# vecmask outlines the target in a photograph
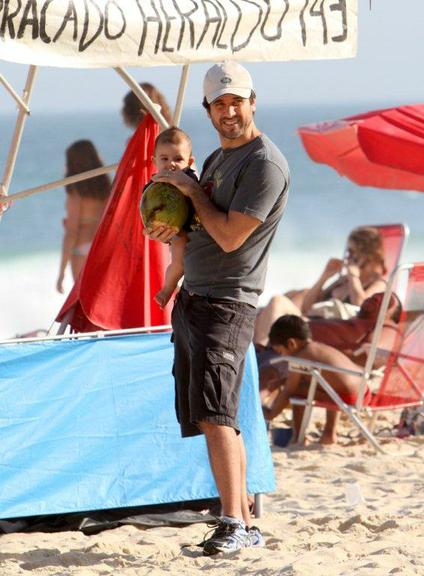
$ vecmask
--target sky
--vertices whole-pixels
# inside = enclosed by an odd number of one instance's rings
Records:
[[[372,9],[369,8],[369,0],[358,0],[359,6],[358,37],[358,53],[354,59],[246,64],[253,77],[259,102],[270,106],[283,104],[287,106],[340,103],[356,101],[383,103],[389,105],[423,102],[422,81],[424,42],[424,0],[372,0]],[[31,105],[33,113],[46,113],[60,111],[115,111],[120,108],[123,95],[127,92],[127,84],[112,70],[83,70],[40,68],[36,80]],[[139,81],[152,82],[162,91],[171,104],[175,101],[181,67],[157,67],[153,68],[128,68],[129,72]],[[208,65],[196,64],[191,66],[189,81],[186,93],[186,106],[198,105],[202,98],[201,89],[203,77]],[[18,92],[22,91],[27,67],[0,61],[0,71]],[[0,85],[0,112],[10,112],[15,109],[12,100]]]

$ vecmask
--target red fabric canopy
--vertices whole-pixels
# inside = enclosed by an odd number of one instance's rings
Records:
[[[371,186],[379,188],[424,191],[424,172],[423,168],[424,138],[419,135],[420,121],[416,119],[422,114],[424,120],[424,106],[418,105],[414,107],[408,106],[391,110],[380,110],[339,120],[299,127],[298,131],[308,155],[316,162],[327,164],[336,169],[339,174],[347,177],[360,186]],[[408,110],[409,120],[402,123],[404,127],[408,124],[409,130],[399,128],[397,134],[392,128],[390,136],[386,135],[389,131],[387,120],[381,119],[400,115],[391,113],[397,110]],[[385,122],[386,131],[381,130],[379,134],[372,127]],[[399,132],[408,133],[409,137],[400,138]],[[411,109],[418,110],[412,120]],[[421,173],[416,169],[421,165]],[[424,123],[420,128],[424,131]],[[369,159],[369,154],[375,159]],[[407,118],[403,112],[402,117]]]
[[[367,158],[373,162],[398,169],[424,175],[424,103],[412,106],[404,106],[397,108],[380,111],[367,118],[358,125],[358,140]]]
[[[152,160],[155,139],[160,129],[151,116],[147,115],[130,140],[119,165],[113,185],[111,196],[82,271],[57,317],[57,321],[65,320],[75,331],[82,332],[100,329],[120,329],[170,324],[170,305],[162,310],[152,298],[162,286],[165,270],[169,260],[169,249],[167,245],[149,239],[142,234],[143,227],[139,210],[139,204],[143,187],[150,179],[154,171]]]

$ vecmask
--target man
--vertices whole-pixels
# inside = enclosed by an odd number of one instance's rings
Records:
[[[330,346],[312,340],[309,324],[301,317],[294,315],[285,315],[274,321],[269,334],[269,342],[276,353],[285,356],[294,356],[321,363],[345,370],[360,372],[360,367],[349,359],[345,354]],[[308,394],[311,377],[302,373],[294,372],[289,372],[287,378],[270,407],[263,408],[265,418],[269,420],[273,419],[284,409],[289,406],[290,398],[294,396],[306,398]],[[361,380],[359,376],[348,373],[336,372],[323,369],[322,375],[339,395],[344,402],[351,405],[355,404]],[[326,423],[320,440],[321,444],[331,444],[337,441],[336,429],[338,420],[339,412],[327,409]],[[304,411],[304,406],[293,406],[293,441],[296,442]],[[331,401],[324,390],[318,385],[315,395],[315,400]],[[364,398],[365,405],[371,396],[370,390],[366,388]]]
[[[204,555],[233,551],[247,546],[260,545],[263,541],[258,529],[248,529],[249,515],[246,487],[246,466],[244,446],[238,427],[237,414],[245,355],[252,338],[258,297],[263,289],[270,245],[286,203],[289,179],[289,173],[285,158],[272,142],[258,130],[254,121],[256,99],[250,75],[244,67],[234,62],[225,62],[209,68],[204,81],[204,106],[220,140],[221,147],[211,154],[204,163],[199,185],[180,171],[160,171],[154,180],[175,184],[191,201],[202,226],[189,233],[184,258],[184,284],[177,297],[172,316],[175,355],[173,371],[176,383],[176,409],[183,437],[205,433],[210,463],[221,499],[223,515],[214,533],[204,543]],[[148,232],[151,238],[169,242],[173,234],[172,230],[160,226]]]

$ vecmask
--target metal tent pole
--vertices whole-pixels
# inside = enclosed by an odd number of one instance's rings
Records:
[[[20,107],[17,118],[14,132],[6,163],[5,169],[2,182],[0,184],[0,196],[7,196],[9,187],[16,161],[24,126],[28,112],[22,107]],[[31,65],[29,68],[26,82],[23,93],[22,101],[27,106],[29,102],[37,69],[37,67]]]
[[[187,85],[190,66],[189,64],[184,65],[182,70],[178,92],[177,97],[175,108],[173,116],[173,122],[175,126],[179,126],[180,122],[181,116],[184,100],[185,92]]]
[[[5,203],[26,197],[34,194],[63,186],[92,178],[116,170],[119,164],[115,164],[113,165],[101,167],[68,177],[18,192],[3,198],[0,195],[0,206]]]
[[[65,315],[59,326],[57,330],[56,335],[64,335],[67,328],[74,312],[76,304],[74,304],[68,311]],[[50,328],[47,335],[49,337],[53,335],[54,323],[54,321]]]
[[[101,330],[89,332],[74,333],[40,336],[6,339],[0,340],[0,345],[14,345],[19,343],[40,342],[52,341],[70,339],[74,340],[79,339],[106,338],[118,336],[128,336],[134,334],[140,334],[154,332],[170,332],[172,328],[170,325],[162,325],[158,326],[145,327],[111,330]]]
[[[27,105],[17,93],[7,80],[6,80],[2,74],[0,74],[0,83],[2,83],[6,89],[16,102],[19,107],[20,108],[24,110],[28,115],[30,114],[30,110],[28,106]]]
[[[151,100],[147,94],[135,80],[131,76],[127,71],[120,67],[113,68],[123,79],[129,86],[142,103],[152,115],[159,124],[162,129],[165,129],[169,127],[168,123],[163,116],[160,111],[160,106],[159,106]]]
[[[263,514],[263,494],[261,493],[257,493],[254,495],[255,509],[255,518],[260,518]]]

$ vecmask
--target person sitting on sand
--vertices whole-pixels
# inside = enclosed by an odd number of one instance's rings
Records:
[[[60,267],[56,287],[58,292],[64,293],[63,283],[66,267],[70,263],[74,282],[76,280],[85,262],[111,192],[111,183],[108,175],[104,174],[83,181],[65,186],[66,194],[66,217],[63,221],[64,229]],[[94,144],[89,140],[78,140],[66,149],[66,177],[71,176],[103,166]]]
[[[295,315],[285,315],[274,321],[269,334],[269,342],[275,352],[284,356],[293,356],[329,365],[346,370],[360,371],[360,367],[356,364],[343,353],[330,346],[313,341],[308,323],[300,317]],[[273,420],[281,411],[289,406],[291,397],[307,397],[311,380],[311,376],[295,372],[289,372],[288,376],[271,405],[263,407],[264,416],[266,420]],[[344,373],[339,373],[322,369],[321,374],[339,395],[344,402],[351,405],[355,403],[361,381],[360,377]],[[337,434],[336,430],[339,416],[339,411],[327,410],[326,423],[320,440],[321,444],[331,444],[337,442]],[[304,406],[292,406],[293,414],[293,442],[296,443],[304,411]],[[317,385],[315,400],[330,401],[329,397],[321,387]],[[364,406],[369,400],[371,393],[367,387],[364,396]]]
[[[277,318],[285,314],[293,314],[311,317],[323,314],[322,303],[333,299],[348,306],[344,306],[345,314],[354,315],[365,299],[378,292],[384,291],[386,284],[384,277],[386,270],[384,259],[384,250],[381,235],[375,227],[362,226],[354,229],[348,237],[347,250],[345,259],[330,258],[318,280],[310,289],[272,297],[268,305],[258,312],[255,325],[254,343],[265,345],[267,340],[270,327]],[[328,284],[333,276],[337,276],[335,280]]]
[[[197,178],[194,172],[190,167],[194,161],[192,154],[192,143],[190,137],[182,130],[176,127],[172,127],[160,133],[156,139],[153,160],[155,165],[159,171],[166,170],[173,171],[178,170],[182,170],[188,174],[197,181]],[[184,251],[187,240],[187,234],[183,228],[170,242],[171,261],[166,270],[164,284],[160,291],[155,296],[155,301],[159,304],[161,308],[165,307],[178,285],[179,280],[182,278],[184,270],[183,265],[183,261]],[[185,225],[190,226],[190,222]],[[146,187],[150,185],[150,181]]]
[[[371,342],[374,335],[374,330],[384,293],[377,293],[365,300],[361,306],[356,317],[347,320],[337,319],[313,318],[307,320],[313,340],[333,347],[344,353],[357,364],[364,366],[367,359],[367,349]],[[255,345],[259,371],[260,393],[262,402],[268,401],[276,394],[275,389],[288,376],[288,364],[283,362],[272,363],[279,356],[267,342],[267,346]],[[392,292],[377,343],[378,350],[383,351],[391,350],[398,333],[398,324],[400,320],[402,309],[401,302],[396,294]],[[375,369],[383,366],[387,358],[383,353],[376,356],[374,364]]]

